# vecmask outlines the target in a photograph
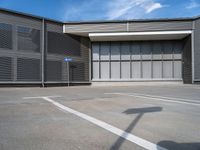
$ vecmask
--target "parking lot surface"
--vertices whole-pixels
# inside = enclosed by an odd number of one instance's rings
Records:
[[[142,85],[132,86],[111,86],[99,87],[85,86],[63,87],[35,88],[0,88],[0,150],[55,150],[110,150],[139,150],[146,149],[163,150],[167,149],[172,150],[200,150],[200,86],[196,85],[181,85],[150,85],[146,86]]]

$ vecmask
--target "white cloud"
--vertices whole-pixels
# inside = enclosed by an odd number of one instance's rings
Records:
[[[197,3],[196,0],[190,0],[189,6],[188,4],[186,7],[188,9],[192,9],[200,7],[200,3]]]
[[[165,7],[160,3],[154,1],[156,0],[111,0],[109,4],[108,3],[108,7],[107,18],[110,19],[116,19],[121,18],[125,19],[136,18],[142,17],[143,15],[148,14],[154,11],[163,7]]]

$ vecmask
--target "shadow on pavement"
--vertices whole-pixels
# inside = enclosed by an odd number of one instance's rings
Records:
[[[162,111],[162,107],[148,107],[144,108],[138,108],[128,109],[123,112],[124,113],[128,115],[135,114],[139,114],[136,117],[129,125],[126,129],[124,133],[125,135],[127,131],[127,133],[130,133],[131,132],[138,122],[142,117],[145,113],[151,113],[158,112]],[[120,137],[119,137],[111,147],[110,150],[119,150],[121,146],[125,140],[124,138]]]
[[[169,150],[200,150],[200,143],[177,143],[173,141],[161,141],[158,143],[156,144],[158,145],[165,148]]]

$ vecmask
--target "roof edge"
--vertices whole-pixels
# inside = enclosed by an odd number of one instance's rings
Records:
[[[64,22],[57,20],[44,17],[35,15],[28,13],[26,13],[22,12],[9,9],[0,7],[0,11],[5,11],[3,12],[11,13],[24,16],[27,17],[31,17],[36,19],[43,20],[43,19],[49,21],[57,23],[62,23],[63,25]]]
[[[65,22],[57,20],[44,17],[40,16],[34,15],[27,13],[22,12],[9,9],[0,7],[0,11],[4,11],[10,13],[21,15],[26,17],[30,17],[42,20],[44,19],[45,20],[57,23],[66,24],[87,24],[104,23],[119,23],[136,22],[156,22],[173,21],[193,21],[199,19],[200,19],[200,15],[192,17],[188,17],[172,18],[155,18],[139,19],[122,20],[99,20],[83,21],[67,21]]]

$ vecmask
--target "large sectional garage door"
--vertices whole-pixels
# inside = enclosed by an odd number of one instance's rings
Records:
[[[128,81],[135,80],[182,80],[182,41],[147,41],[137,42],[96,42],[92,43],[92,77],[93,81],[123,81],[130,80]]]

